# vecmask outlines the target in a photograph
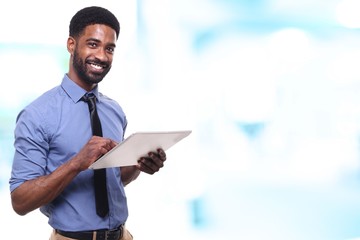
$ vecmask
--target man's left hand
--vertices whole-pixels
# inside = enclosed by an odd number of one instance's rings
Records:
[[[164,163],[166,159],[166,154],[164,150],[162,149],[157,149],[157,152],[149,152],[147,157],[141,157],[138,162],[137,168],[141,171],[152,175],[153,174],[156,172],[158,172],[164,165]]]

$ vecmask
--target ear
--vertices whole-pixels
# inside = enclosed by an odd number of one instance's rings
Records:
[[[76,43],[76,41],[73,37],[69,36],[71,37],[68,37],[67,44],[67,48],[68,52],[72,55],[74,51]]]

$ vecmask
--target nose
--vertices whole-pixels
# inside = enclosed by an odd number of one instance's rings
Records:
[[[95,57],[101,61],[103,62],[107,62],[111,60],[110,56],[111,55],[107,53],[106,49],[102,48],[98,48],[95,54]]]

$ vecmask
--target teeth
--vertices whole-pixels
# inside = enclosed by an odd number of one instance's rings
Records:
[[[102,66],[95,64],[91,64],[92,67],[98,69],[102,69]]]

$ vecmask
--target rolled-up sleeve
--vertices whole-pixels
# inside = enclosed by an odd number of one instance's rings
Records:
[[[16,127],[14,132],[15,136],[14,146],[15,150],[11,175],[10,182],[10,192],[14,190],[24,182],[36,178],[40,176],[45,175],[47,156],[49,149],[49,145],[46,139],[46,134],[43,127],[43,120],[39,111],[29,111],[26,109],[20,112],[17,118]]]

